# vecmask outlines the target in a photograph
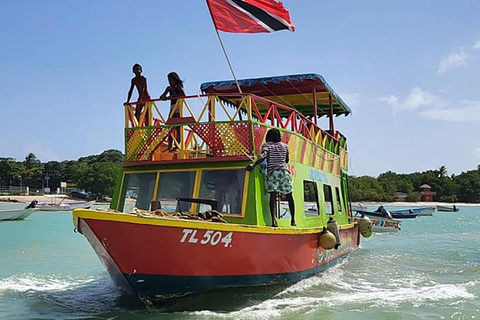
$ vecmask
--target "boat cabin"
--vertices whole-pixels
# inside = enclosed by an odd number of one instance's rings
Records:
[[[270,225],[269,196],[265,191],[264,172],[261,165],[249,172],[244,169],[259,153],[268,129],[275,127],[282,132],[282,141],[288,145],[290,154],[289,170],[292,175],[297,225],[301,227],[311,227],[325,225],[330,215],[340,222],[353,223],[349,207],[347,176],[347,139],[334,128],[334,118],[351,112],[349,108],[321,76],[317,74],[294,75],[230,81],[207,82],[201,85],[201,94],[178,98],[174,107],[170,112],[170,101],[152,100],[145,102],[139,120],[135,116],[135,102],[125,106],[125,149],[126,159],[111,204],[111,208],[123,212],[132,212],[133,207],[150,212],[158,208],[169,212],[189,212],[196,213],[214,209],[222,213],[226,222],[250,225]],[[289,226],[290,216],[287,204],[280,199],[277,212],[279,226]],[[321,129],[318,123],[321,117],[328,118],[328,129]],[[181,117],[170,117],[177,111]],[[169,139],[173,148],[168,148]]]

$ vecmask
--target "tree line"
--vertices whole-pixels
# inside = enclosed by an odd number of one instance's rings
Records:
[[[465,171],[458,175],[453,174],[448,176],[446,167],[442,166],[436,170],[431,170],[406,174],[397,174],[390,171],[380,174],[377,178],[368,176],[359,176],[361,177],[349,176],[350,197],[351,201],[369,201],[388,202],[396,200],[396,194],[399,192],[406,194],[406,201],[419,201],[419,187],[424,184],[428,184],[436,194],[433,201],[450,202],[480,203],[480,164],[476,170]]]
[[[46,186],[55,191],[60,186],[60,182],[67,182],[68,186],[89,191],[100,196],[112,196],[117,177],[125,157],[122,152],[113,149],[105,151],[98,155],[92,155],[80,158],[76,161],[70,160],[60,162],[54,161],[43,163],[32,153],[28,154],[23,161],[17,161],[12,158],[0,158],[0,189],[7,189],[11,186],[27,186],[32,190],[43,190]],[[349,176],[349,183],[350,197],[351,201],[369,201],[388,202],[395,201],[397,193],[400,192],[406,195],[406,201],[419,201],[419,187],[424,184],[428,184],[436,192],[435,201],[476,203],[480,203],[480,164],[477,169],[464,172],[458,175],[448,175],[446,167],[442,165],[439,169],[400,175],[390,171],[381,174],[377,177],[365,176]]]
[[[28,186],[32,190],[42,190],[47,187],[54,191],[60,186],[60,182],[66,182],[68,187],[82,189],[93,193],[99,196],[112,196],[113,191],[117,177],[125,157],[121,151],[111,149],[103,152],[99,155],[93,155],[80,158],[76,161],[72,160],[62,161],[51,161],[43,163],[32,153],[28,154],[23,161],[17,161],[12,158],[0,158],[0,189],[6,190],[11,186],[20,186],[24,187]]]

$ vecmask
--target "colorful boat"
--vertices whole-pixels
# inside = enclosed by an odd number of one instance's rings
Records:
[[[116,186],[109,210],[76,209],[73,213],[76,230],[86,237],[116,283],[149,303],[222,288],[287,284],[309,277],[334,264],[359,246],[359,229],[350,212],[347,179],[347,139],[334,128],[334,117],[349,114],[351,110],[319,74],[297,75],[238,80],[242,93],[238,93],[237,84],[231,80],[201,84],[203,94],[178,99],[172,112],[179,111],[181,117],[168,119],[160,110],[169,110],[169,102],[147,101],[138,120],[134,112],[135,104],[125,105],[125,148],[126,160]],[[259,152],[268,129],[278,127],[282,133],[282,141],[289,146],[290,154],[289,170],[292,174],[297,226],[291,227],[289,210],[279,210],[278,227],[272,227],[263,173],[258,167],[250,172],[244,169]],[[337,249],[323,249],[320,236],[329,221],[338,226]],[[329,118],[329,130],[322,130],[317,124],[318,119],[325,116]],[[173,139],[176,150],[167,152],[167,139]],[[304,209],[313,206],[320,209],[315,211]],[[195,114],[193,104],[201,106]]]
[[[401,230],[401,221],[399,220],[387,218],[372,217],[368,217],[371,219],[372,225],[372,231],[378,233],[380,233],[397,232]],[[357,220],[358,216],[354,218]]]

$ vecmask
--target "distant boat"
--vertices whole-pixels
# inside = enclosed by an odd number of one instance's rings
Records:
[[[35,207],[36,206],[38,202],[34,199],[29,205],[24,208],[20,209],[14,209],[0,210],[0,221],[7,220],[22,220],[26,218],[30,215],[36,210]]]
[[[437,211],[448,212],[458,212],[460,209],[455,205],[437,205],[436,207]]]
[[[414,212],[398,212],[398,213],[386,210],[383,206],[380,206],[377,210],[373,211],[360,210],[356,210],[358,214],[363,214],[371,218],[374,217],[379,218],[398,219],[402,219],[415,218],[419,215],[418,214]]]
[[[372,223],[372,230],[373,232],[382,233],[397,232],[401,230],[401,221],[399,220],[391,219],[387,218],[369,217],[371,219]],[[354,220],[358,220],[360,216],[356,216]]]
[[[60,195],[45,195],[46,197],[51,198],[51,202],[39,202],[36,206],[37,211],[69,211],[74,209],[79,208],[87,209],[91,207],[94,202],[92,201],[89,202],[85,201],[73,202],[69,202],[65,201],[68,197],[67,195],[63,195],[59,194]],[[60,199],[60,201],[57,200]]]
[[[32,208],[28,208],[30,209],[18,209],[4,210],[0,210],[0,221],[7,220],[22,220],[26,218],[33,213],[36,209]]]
[[[434,213],[436,208],[435,206],[428,206],[426,207],[415,207],[406,209],[394,210],[390,211],[391,214],[402,214],[415,213],[419,216],[433,216]]]

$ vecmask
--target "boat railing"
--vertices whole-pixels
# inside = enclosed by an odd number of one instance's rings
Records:
[[[270,127],[277,127],[284,130],[282,141],[289,145],[292,160],[296,158],[300,160],[305,157],[312,157],[318,153],[315,149],[319,147],[325,151],[322,161],[332,161],[340,156],[346,165],[346,138],[339,132],[331,133],[318,127],[312,120],[294,109],[251,94],[222,94],[221,96],[208,94],[181,97],[177,99],[174,107],[170,109],[170,101],[155,99],[143,102],[125,104],[125,139],[126,161],[132,164],[142,161],[189,160],[203,158],[218,160],[227,157],[247,160],[259,152],[267,131]],[[135,114],[136,107],[143,107],[138,120]],[[172,117],[173,113],[178,113],[180,117]]]

